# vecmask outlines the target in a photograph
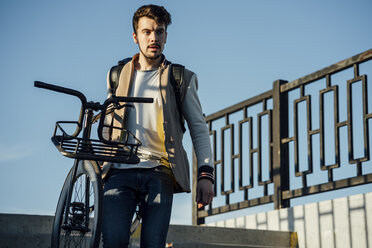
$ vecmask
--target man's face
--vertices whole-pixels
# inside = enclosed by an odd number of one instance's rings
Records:
[[[135,43],[139,45],[139,48],[142,55],[147,59],[155,60],[159,58],[162,54],[166,42],[167,34],[165,24],[159,25],[153,19],[146,17],[141,17],[138,22],[137,33],[133,33],[133,38]]]

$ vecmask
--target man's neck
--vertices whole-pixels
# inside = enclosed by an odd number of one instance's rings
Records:
[[[156,59],[149,59],[145,57],[140,53],[139,55],[139,59],[137,61],[135,65],[135,69],[138,70],[153,70],[159,68],[160,64],[161,64],[162,56],[158,56],[160,57]]]

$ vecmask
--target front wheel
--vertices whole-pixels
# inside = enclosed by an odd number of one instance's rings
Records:
[[[79,162],[75,177],[72,178],[74,166],[70,171],[66,179],[59,198],[53,225],[51,248],[57,248],[64,247],[95,248],[99,246],[101,234],[101,229],[103,198],[103,187],[99,168],[97,162],[84,160]],[[71,197],[68,196],[69,186],[72,186]],[[69,203],[67,207],[67,202]]]

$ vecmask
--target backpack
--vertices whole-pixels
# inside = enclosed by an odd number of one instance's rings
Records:
[[[175,94],[177,107],[179,115],[180,123],[183,133],[186,131],[185,125],[185,121],[182,109],[181,87],[183,83],[183,76],[185,67],[183,65],[177,64],[172,64],[171,69],[172,69],[171,78],[170,82],[174,91]],[[110,69],[109,76],[109,81],[112,95],[113,94],[115,93],[119,83],[119,80],[121,71],[126,64],[132,60],[132,58],[127,58],[122,60],[118,61],[118,64],[114,66]]]

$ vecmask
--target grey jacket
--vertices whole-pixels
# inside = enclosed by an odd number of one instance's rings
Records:
[[[183,134],[179,118],[175,95],[172,86],[169,82],[172,64],[165,62],[160,67],[160,90],[163,106],[163,117],[164,121],[163,126],[165,134],[165,146],[169,161],[176,183],[175,192],[190,192],[190,170],[187,155],[182,145]],[[213,167],[212,155],[209,134],[198,97],[196,93],[196,89],[188,91],[190,87],[190,81],[194,81],[197,89],[197,81],[196,74],[186,69],[184,70],[184,79],[181,90],[183,101],[183,113],[189,129],[198,163],[198,168],[204,166]],[[128,96],[130,91],[131,82],[133,81],[134,68],[133,61],[139,57],[135,56],[132,61],[126,64],[121,71],[118,87],[116,91],[116,96]],[[115,112],[115,126],[120,126],[125,118],[126,110],[122,109]],[[112,136],[113,140],[120,138],[120,130],[113,130]]]

